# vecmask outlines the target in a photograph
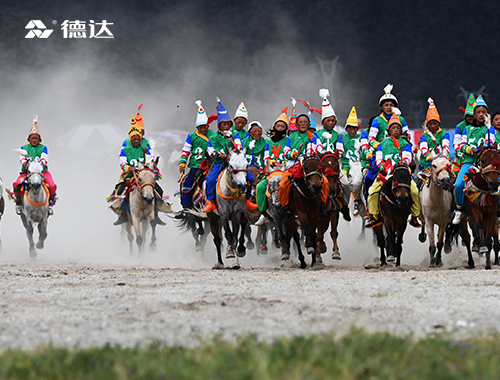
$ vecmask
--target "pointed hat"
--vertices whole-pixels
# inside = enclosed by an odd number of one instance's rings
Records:
[[[292,106],[291,117],[290,115],[288,129],[291,132],[293,132],[297,130],[296,122],[297,116],[296,107],[296,99],[292,98],[291,97]]]
[[[38,124],[37,125],[38,116],[39,115],[35,114],[33,119],[33,123],[32,125],[29,133],[28,138],[32,135],[38,135],[40,138],[41,140],[41,133],[40,135]]]
[[[473,116],[474,112],[475,104],[476,100],[474,96],[475,95],[471,93],[469,96],[466,107],[464,115],[465,118],[465,115],[469,115]]]
[[[196,126],[197,127],[204,125],[207,125],[208,121],[208,117],[202,105],[202,101],[200,100],[196,100],[195,103],[197,106]]]
[[[139,129],[141,132],[142,136],[144,136],[145,132],[144,124],[142,116],[140,112],[140,110],[143,106],[143,104],[140,104],[139,108],[138,106],[138,110],[135,117],[136,125]]]
[[[283,121],[287,126],[288,128],[288,120],[287,113],[288,107],[287,107],[282,110],[280,115],[275,121],[273,125],[273,126],[279,121]]]
[[[130,128],[128,134],[129,138],[132,138],[133,135],[137,134],[141,136],[142,138],[142,133],[138,126],[136,121],[134,115],[131,115],[131,123]]]
[[[218,103],[217,108],[217,126],[219,126],[220,122],[225,121],[229,121],[231,122],[232,120],[229,115],[227,111],[223,105],[218,97],[216,98]]]
[[[335,111],[334,110],[330,102],[327,97],[330,96],[329,90],[327,89],[320,89],[319,91],[319,95],[322,99],[322,116],[321,120],[322,120],[328,117],[334,116],[336,117]],[[311,120],[311,124],[312,126],[312,122]]]
[[[389,130],[392,124],[397,124],[401,126],[402,128],[402,124],[399,118],[399,115],[401,115],[401,111],[398,108],[394,107],[393,109],[393,113],[389,121],[388,126],[388,128]]]
[[[483,95],[479,95],[477,99],[476,100],[475,104],[474,109],[479,106],[483,106],[487,108],[488,110],[488,107],[482,96]]]
[[[428,122],[432,120],[439,121],[437,122],[441,123],[440,116],[434,103],[433,99],[429,97],[428,100],[429,106],[426,117],[426,126]]]
[[[350,126],[356,127],[359,128],[359,126],[355,106],[353,106],[348,117],[345,127]]]
[[[236,111],[234,118],[241,117],[245,118],[248,122],[249,119],[248,118],[248,111],[243,102],[241,102]]]

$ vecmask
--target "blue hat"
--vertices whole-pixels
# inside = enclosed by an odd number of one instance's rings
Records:
[[[217,110],[217,126],[219,126],[221,121],[228,121],[232,122],[232,120],[229,115],[227,111],[223,105],[220,101],[220,100],[217,96],[217,103],[218,101]]]
[[[474,109],[478,107],[479,106],[483,106],[487,108],[488,109],[489,109],[487,105],[482,96],[483,95],[479,95],[477,99],[476,98],[476,103],[474,107]]]
[[[310,123],[310,127],[308,128],[311,128],[315,130],[317,129],[315,120],[313,114],[312,110],[308,108],[307,115],[309,117]]]

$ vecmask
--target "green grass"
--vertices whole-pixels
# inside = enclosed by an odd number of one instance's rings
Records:
[[[383,333],[370,334],[354,328],[340,340],[325,336],[299,337],[291,339],[279,339],[269,342],[259,342],[253,337],[243,337],[232,343],[216,338],[195,348],[174,347],[157,344],[142,347],[124,348],[108,345],[100,348],[76,349],[57,348],[50,345],[32,351],[8,350],[0,352],[0,379],[260,379],[415,379],[500,379],[500,336],[478,338],[466,341],[455,341],[439,336],[418,340],[408,337],[402,338]]]

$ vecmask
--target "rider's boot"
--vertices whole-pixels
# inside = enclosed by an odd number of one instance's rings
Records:
[[[350,210],[349,212],[349,207],[346,205],[341,208],[340,211],[342,213],[344,220],[349,222],[351,221]]]
[[[258,205],[252,202],[251,199],[252,198],[247,198],[246,203],[246,208],[250,210],[253,210],[258,209]]]
[[[22,212],[22,201],[21,199],[17,199],[15,202],[15,211],[17,215],[20,215]]]
[[[128,219],[126,214],[123,210],[120,214],[118,219],[112,224],[116,226],[119,225],[120,225],[127,222]]]
[[[383,223],[381,219],[379,219],[378,215],[374,215],[370,214],[370,218],[365,225],[365,228],[370,229],[382,225],[382,223]]]
[[[354,200],[353,214],[354,216],[358,216],[360,211],[361,206],[360,205],[361,201],[359,200]]]
[[[421,228],[422,226],[419,221],[418,218],[418,217],[412,215],[411,219],[409,223],[411,226],[417,228]]]
[[[255,226],[260,226],[269,223],[268,215],[266,211],[263,211],[258,220],[255,224]]]
[[[48,214],[50,216],[54,214],[53,206],[55,205],[55,201],[54,199],[50,199],[49,201]]]
[[[452,220],[452,224],[456,225],[460,224],[460,222],[463,216],[461,209],[457,209],[455,212],[454,219]]]
[[[207,213],[212,212],[218,209],[215,203],[215,200],[208,200],[206,205],[202,212]]]

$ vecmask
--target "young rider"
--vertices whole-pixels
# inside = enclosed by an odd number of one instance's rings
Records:
[[[474,109],[476,100],[473,94],[470,94],[468,99],[464,113],[464,119],[456,126],[455,131],[453,145],[455,150],[456,158],[456,162],[459,168],[460,168],[463,162],[463,154],[460,148],[462,144],[463,133],[465,129],[468,125],[471,125],[474,118]]]
[[[243,102],[241,102],[236,111],[234,119],[234,123],[231,128],[232,132],[232,137],[235,139],[237,135],[241,142],[247,135],[247,131],[244,129],[248,122],[248,111]]]
[[[217,97],[218,104],[217,109],[217,115],[218,131],[212,135],[209,139],[207,151],[213,161],[213,165],[206,179],[206,184],[207,204],[203,211],[206,213],[217,210],[215,199],[217,180],[223,168],[222,166],[228,157],[227,150],[241,149],[242,145],[238,136],[233,138],[231,130],[232,121],[227,112],[227,111]],[[247,201],[245,206],[249,209],[256,209],[257,205],[251,202],[251,185],[246,195]],[[248,182],[253,183],[254,178],[252,173],[248,170],[247,179]]]
[[[378,146],[377,151],[376,162],[380,172],[386,176],[392,173],[395,164],[400,162],[409,166],[412,160],[412,153],[411,146],[406,140],[401,137],[402,133],[401,121],[395,112],[389,122],[389,137],[383,140],[383,142]],[[373,228],[383,223],[379,216],[379,196],[384,182],[378,177],[369,190],[368,205],[370,214],[370,218],[364,227],[369,228]],[[413,202],[411,209],[412,218],[409,224],[417,228],[421,227],[417,218],[420,213],[420,201],[417,187],[413,180],[411,182],[411,195]]]
[[[181,204],[184,210],[193,207],[193,186],[206,169],[208,143],[209,139],[215,132],[209,129],[209,120],[200,100],[198,100],[194,103],[197,105],[196,130],[187,136],[181,155],[179,163],[179,171],[182,177],[181,184]],[[183,213],[182,209],[175,217],[180,217]],[[185,175],[187,165],[188,171]]]
[[[25,156],[20,154],[21,171],[20,175],[13,184],[13,190],[12,195],[16,204],[15,209],[16,213],[20,216],[23,202],[22,184],[26,178],[30,160],[39,160],[43,168],[43,174],[45,178],[44,182],[48,185],[49,193],[49,203],[48,214],[53,216],[53,207],[56,201],[56,195],[57,185],[55,184],[51,174],[48,170],[48,164],[49,160],[48,149],[46,146],[41,144],[42,139],[37,121],[38,117],[39,116],[35,115],[32,126],[27,139],[29,143],[21,147],[28,154]]]
[[[487,127],[485,124],[488,113],[488,107],[481,95],[478,95],[474,109],[474,118],[471,125],[466,126],[462,135],[462,141],[458,148],[463,154],[463,161],[462,166],[456,180],[455,187],[455,195],[457,207],[452,224],[459,224],[463,214],[462,210],[465,198],[464,190],[465,186],[464,176],[469,170],[475,160],[475,155],[479,150],[481,145],[492,145],[496,140],[495,131],[494,127]]]

